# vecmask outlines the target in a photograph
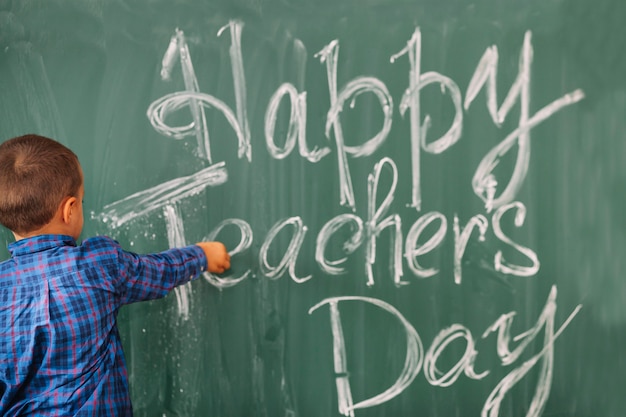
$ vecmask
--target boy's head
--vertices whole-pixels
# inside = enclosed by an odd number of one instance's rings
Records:
[[[18,236],[27,236],[44,228],[52,222],[58,220],[65,221],[64,215],[74,215],[71,231],[73,235],[76,229],[82,229],[82,207],[83,175],[77,156],[65,146],[49,138],[31,134],[14,138],[0,144],[0,223],[12,231]],[[71,202],[71,207],[63,207]]]

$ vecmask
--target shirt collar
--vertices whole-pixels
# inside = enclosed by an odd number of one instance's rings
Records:
[[[8,245],[8,249],[12,256],[17,256],[44,251],[52,248],[64,246],[76,246],[76,242],[73,237],[66,235],[62,235],[44,234],[19,240]]]

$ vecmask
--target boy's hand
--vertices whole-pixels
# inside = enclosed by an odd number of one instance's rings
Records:
[[[208,264],[208,270],[209,272],[221,274],[226,270],[230,268],[230,256],[227,251],[225,246],[220,242],[198,242],[196,245],[202,248],[207,258]]]

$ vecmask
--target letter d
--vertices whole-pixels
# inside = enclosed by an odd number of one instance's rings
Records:
[[[325,304],[329,304],[331,325],[333,336],[333,356],[338,398],[338,409],[342,415],[354,417],[354,409],[371,407],[388,401],[401,393],[414,379],[418,374],[421,368],[423,360],[423,347],[420,337],[414,328],[402,315],[399,311],[392,306],[380,300],[372,298],[355,296],[345,296],[343,297],[334,297],[325,299],[311,308],[309,314]],[[403,326],[407,336],[407,352],[404,367],[400,375],[394,384],[384,392],[370,398],[354,404],[351,393],[347,363],[345,344],[338,306],[339,301],[360,301],[372,304],[386,310],[398,319]]]

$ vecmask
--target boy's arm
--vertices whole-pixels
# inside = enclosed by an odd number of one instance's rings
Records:
[[[182,248],[174,248],[158,253],[146,255],[140,255],[120,249],[118,256],[121,285],[118,289],[121,296],[121,303],[125,304],[164,297],[177,286],[187,283],[198,276],[207,269],[214,273],[221,273],[230,267],[230,258],[224,245],[219,242],[200,242],[200,243]]]

